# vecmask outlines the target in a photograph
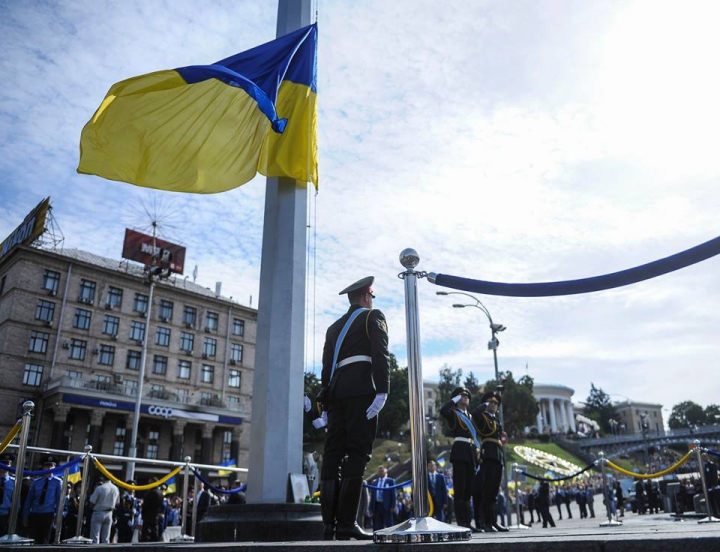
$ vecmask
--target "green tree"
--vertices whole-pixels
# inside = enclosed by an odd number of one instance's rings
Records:
[[[598,422],[602,431],[607,433],[611,433],[610,419],[617,419],[617,413],[615,408],[610,399],[609,395],[600,388],[591,383],[591,389],[585,403],[585,414],[590,418]]]
[[[436,401],[436,405],[438,409],[444,405],[450,398],[452,391],[456,388],[461,386],[462,373],[462,369],[454,370],[446,364],[439,370],[439,378],[438,393]]]
[[[705,420],[706,424],[720,424],[720,405],[714,404],[709,404],[705,409]]]
[[[534,396],[534,379],[526,375],[515,381],[512,371],[500,372],[500,379],[504,381],[504,389],[502,395],[502,401],[505,431],[512,436],[519,436],[523,434],[526,426],[532,426],[535,422],[539,409],[538,404]],[[484,390],[488,392],[496,389],[496,382],[493,378],[485,383]]]
[[[470,392],[472,397],[471,401],[470,410],[471,410],[480,404],[479,400],[482,393],[482,389],[481,385],[479,381],[474,374],[475,373],[470,372],[466,377],[463,385]]]
[[[706,425],[706,411],[698,404],[692,401],[684,401],[674,406],[671,412],[668,424],[671,429],[685,428],[697,425]]]
[[[390,371],[389,375],[390,387],[390,392],[385,406],[379,415],[378,424],[378,432],[384,432],[388,431],[394,436],[398,434],[400,430],[409,420],[409,400],[408,367],[400,368],[394,354],[390,353]]]

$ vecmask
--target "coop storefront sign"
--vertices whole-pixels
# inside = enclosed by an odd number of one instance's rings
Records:
[[[166,419],[183,419],[212,422],[230,424],[239,424],[243,423],[243,419],[239,417],[220,415],[202,412],[197,412],[175,408],[152,404],[141,404],[141,412],[150,416],[159,417]],[[116,401],[105,399],[100,399],[78,395],[64,394],[62,399],[65,403],[91,407],[98,407],[129,412],[133,412],[136,404],[123,401]]]

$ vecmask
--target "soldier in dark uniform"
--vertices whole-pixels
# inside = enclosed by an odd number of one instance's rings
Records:
[[[388,328],[382,311],[372,308],[374,277],[370,276],[358,281],[341,291],[340,295],[347,294],[350,304],[349,311],[328,328],[323,354],[322,390],[317,399],[326,413],[328,423],[321,477],[321,500],[323,520],[325,524],[325,539],[332,540],[334,533],[337,540],[372,540],[372,535],[363,531],[355,520],[363,487],[363,476],[366,464],[370,458],[377,427],[377,415],[384,406],[389,390]]]
[[[456,388],[452,393],[451,399],[440,409],[439,413],[447,423],[451,435],[454,439],[450,457],[453,467],[454,508],[457,525],[471,529],[471,510],[470,499],[472,494],[473,480],[477,463],[478,432],[467,409],[471,400],[471,393],[465,388]]]
[[[706,486],[708,491],[708,496],[710,504],[708,510],[708,515],[716,517],[720,516],[720,488],[718,472],[718,466],[712,461],[711,461],[707,453],[702,453],[702,459],[703,469],[705,477]]]
[[[481,398],[481,405],[472,413],[482,441],[482,446],[480,454],[482,462],[480,472],[482,479],[482,508],[484,524],[483,531],[488,532],[504,532],[508,529],[496,522],[493,509],[498,493],[503,472],[504,460],[503,428],[496,416],[497,411],[502,399],[499,391],[492,391],[484,394]]]
[[[120,500],[115,509],[115,515],[117,522],[118,543],[131,543],[135,526],[135,518],[137,514],[137,505],[133,490],[125,490]],[[132,485],[137,484],[133,479],[127,482]]]

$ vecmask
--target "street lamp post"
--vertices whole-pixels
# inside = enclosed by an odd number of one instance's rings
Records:
[[[499,373],[497,354],[497,349],[499,345],[499,341],[496,334],[506,330],[506,326],[494,322],[489,311],[482,302],[473,295],[462,292],[451,292],[439,291],[435,293],[440,296],[457,295],[465,296],[475,301],[475,304],[453,304],[453,308],[460,308],[473,307],[481,310],[488,319],[491,331],[491,339],[488,343],[488,349],[493,351],[496,388],[501,385]],[[506,500],[509,500],[509,496],[508,479],[505,465],[503,465],[503,488]],[[501,402],[498,412],[498,416],[501,424],[505,430],[503,407]],[[510,513],[508,510],[508,518]]]
[[[645,465],[649,467],[649,451],[647,438],[648,428],[649,430],[648,416],[646,412],[640,413],[641,421],[641,429],[643,438],[644,446],[644,453]]]

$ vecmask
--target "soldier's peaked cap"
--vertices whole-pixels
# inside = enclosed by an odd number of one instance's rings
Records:
[[[371,287],[374,282],[374,276],[369,276],[359,280],[348,286],[339,293],[339,295],[342,295],[358,291],[364,291],[369,292]]]

